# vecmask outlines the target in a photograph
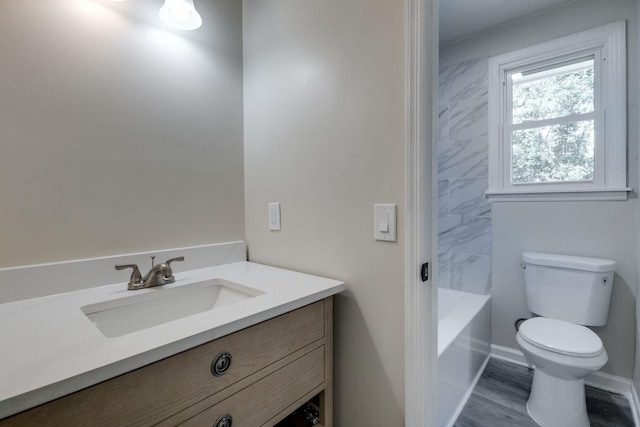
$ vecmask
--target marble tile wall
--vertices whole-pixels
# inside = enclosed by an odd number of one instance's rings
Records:
[[[440,70],[439,79],[438,203],[439,220],[438,241],[439,279],[438,286],[480,294],[490,294],[491,260],[491,206],[484,194],[488,185],[488,83],[487,78],[488,58],[478,58],[457,64],[444,67]]]

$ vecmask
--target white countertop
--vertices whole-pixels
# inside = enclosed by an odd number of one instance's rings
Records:
[[[128,291],[126,283],[122,283],[32,299],[0,304],[0,419],[116,376],[311,303],[340,292],[346,288],[342,282],[248,262],[238,262],[175,274],[176,283],[148,289]],[[106,338],[80,310],[81,306],[148,292],[161,292],[163,288],[172,288],[214,278],[220,278],[256,289],[265,293],[246,300],[114,338]]]

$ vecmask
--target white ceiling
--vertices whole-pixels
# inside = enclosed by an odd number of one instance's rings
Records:
[[[557,6],[564,3],[568,3],[577,0],[439,0],[440,44],[445,44],[502,24]]]

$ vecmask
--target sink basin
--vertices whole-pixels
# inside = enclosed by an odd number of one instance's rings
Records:
[[[264,292],[222,279],[218,278],[191,284],[169,288],[155,287],[146,293],[84,306],[80,309],[106,337],[116,337],[221,307],[237,303],[259,295]]]

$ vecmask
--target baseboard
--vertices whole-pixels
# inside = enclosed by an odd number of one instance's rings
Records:
[[[491,357],[501,359],[524,366],[531,367],[528,363],[523,353],[519,350],[499,345],[491,344]]]
[[[637,392],[631,379],[617,376],[601,372],[596,372],[585,379],[585,384],[592,387],[619,394],[625,396],[629,402],[633,416],[635,425],[640,427],[640,401]],[[491,357],[501,359],[524,366],[532,367],[527,362],[523,353],[519,350],[503,346],[491,344]]]

